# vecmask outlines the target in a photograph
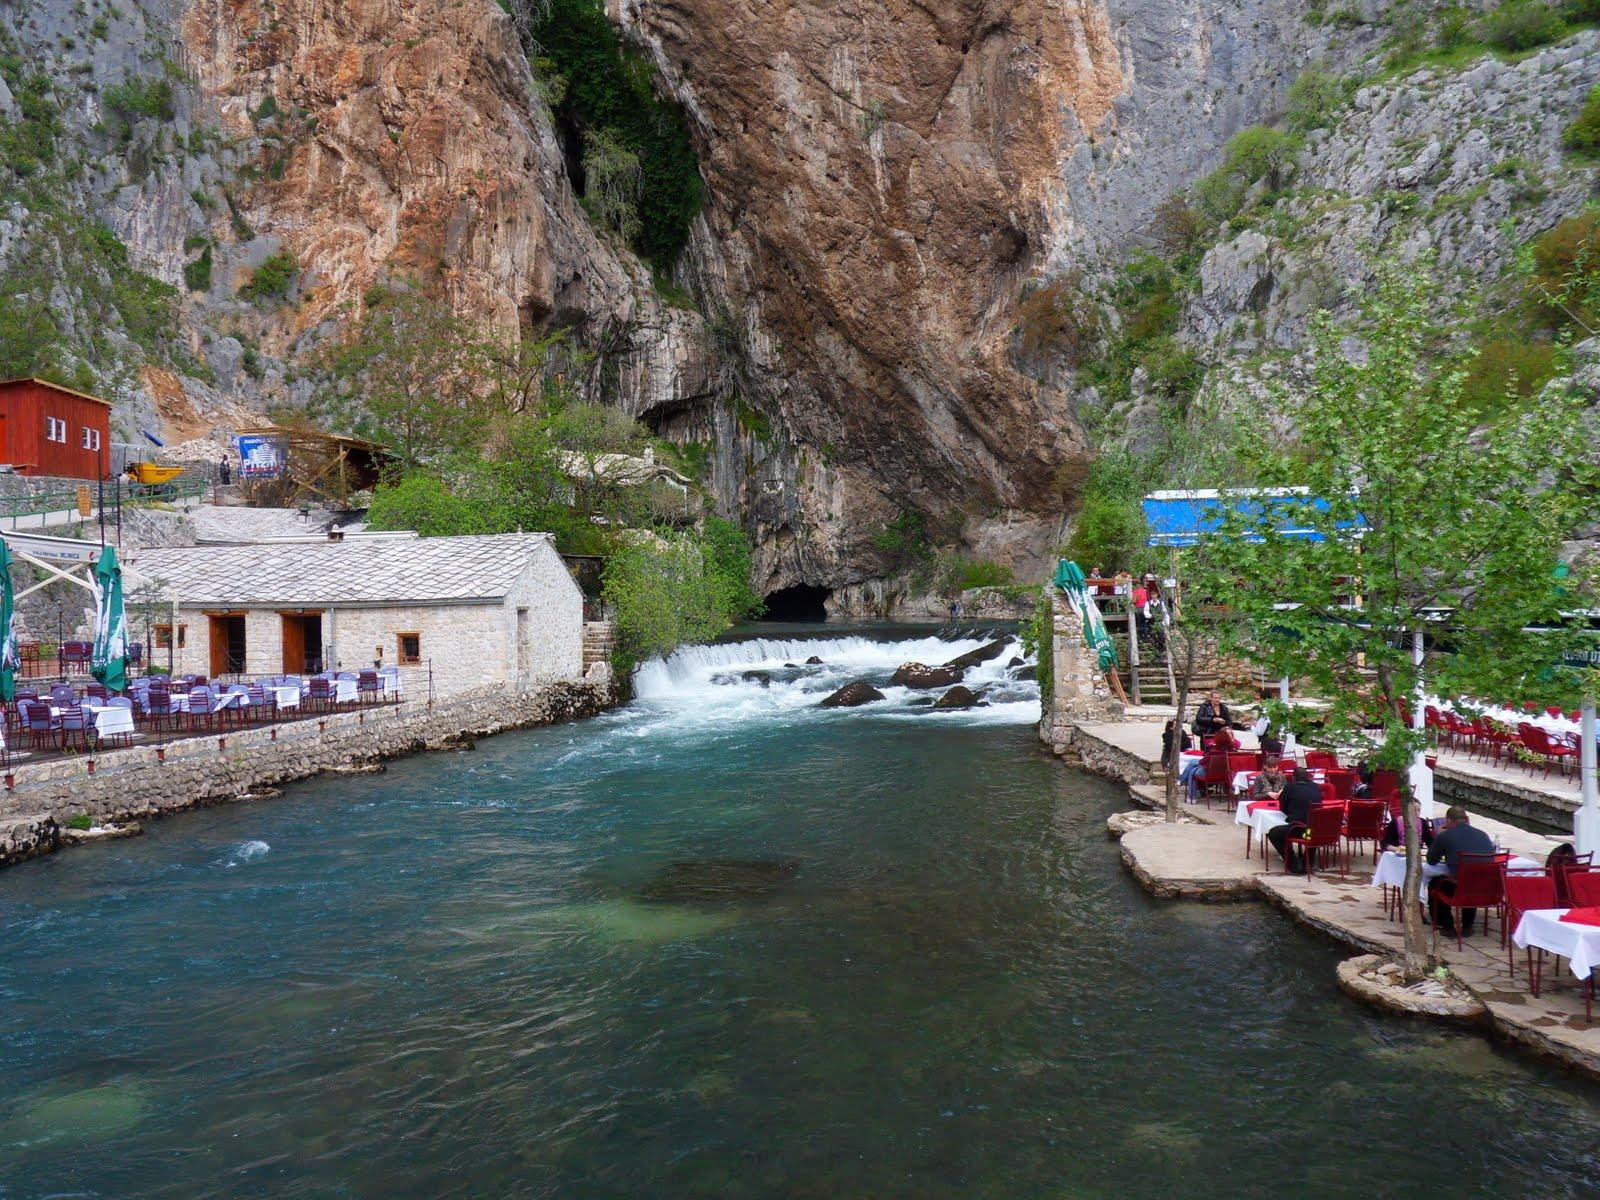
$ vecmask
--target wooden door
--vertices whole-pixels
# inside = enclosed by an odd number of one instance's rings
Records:
[[[282,614],[282,669],[285,674],[299,674],[306,670],[306,656],[305,619],[297,614]]]
[[[208,617],[209,635],[209,677],[214,678],[228,673],[229,629],[229,617],[222,615],[212,615]]]

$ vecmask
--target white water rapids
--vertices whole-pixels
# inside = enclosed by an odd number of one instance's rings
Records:
[[[991,724],[1025,724],[1039,719],[1039,695],[1036,682],[1017,677],[1022,667],[1007,665],[1024,655],[1014,631],[965,631],[900,639],[887,632],[877,636],[851,634],[749,639],[682,648],[665,658],[643,663],[634,676],[635,695],[642,705],[657,709],[668,708],[716,720],[800,715],[800,710],[814,709],[819,717],[885,717],[899,720]],[[1002,638],[1010,642],[1000,656],[967,669],[961,683],[980,695],[985,706],[963,710],[932,710],[929,704],[948,689],[891,687],[887,681],[901,664],[916,661],[933,667]],[[847,709],[822,709],[821,700],[854,680],[864,680],[883,692],[885,700]],[[807,657],[820,657],[821,665],[806,665]],[[763,672],[767,678],[749,677],[747,672]],[[1032,655],[1021,666],[1033,667]]]

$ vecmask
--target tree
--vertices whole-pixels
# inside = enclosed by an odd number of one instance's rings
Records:
[[[615,613],[618,668],[625,669],[653,655],[666,654],[678,645],[708,641],[728,627],[731,620],[727,593],[709,566],[706,551],[698,540],[686,533],[638,534],[617,547],[607,560],[603,577],[603,596]]]
[[[391,289],[369,295],[367,313],[346,339],[325,348],[314,360],[323,378],[314,414],[390,448],[404,470],[482,447],[489,413],[484,382],[486,345],[475,329],[454,314],[445,298],[414,289]]]
[[[1371,755],[1376,765],[1402,771],[1423,751],[1426,737],[1403,718],[1420,711],[1423,689],[1444,696],[1569,705],[1578,698],[1579,680],[1560,666],[1564,651],[1579,648],[1590,636],[1561,615],[1584,604],[1593,583],[1554,586],[1565,536],[1600,515],[1600,482],[1586,455],[1578,400],[1552,390],[1537,398],[1509,394],[1485,422],[1461,392],[1469,361],[1447,349],[1441,293],[1428,264],[1385,262],[1356,322],[1337,323],[1325,312],[1314,320],[1308,386],[1279,394],[1274,409],[1292,423],[1293,434],[1252,447],[1262,484],[1310,489],[1271,504],[1224,494],[1219,528],[1192,557],[1191,588],[1240,619],[1221,623],[1220,637],[1273,675],[1301,678],[1330,705],[1326,732],[1344,745],[1364,744],[1364,730],[1379,728],[1382,740]],[[1405,967],[1411,976],[1424,971],[1427,949],[1417,905],[1407,903]],[[1405,895],[1415,897],[1420,880],[1417,837],[1409,837]],[[1413,644],[1421,636],[1434,645],[1426,664],[1414,662]],[[1418,801],[1405,788],[1405,820],[1415,829]],[[1263,414],[1239,421],[1242,429],[1271,430]],[[1278,531],[1292,525],[1316,537],[1289,537]]]

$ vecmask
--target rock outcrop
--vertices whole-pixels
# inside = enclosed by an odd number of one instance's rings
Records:
[[[963,672],[961,668],[948,666],[932,667],[918,662],[908,662],[900,665],[890,680],[890,685],[919,689],[945,687],[958,682],[962,678]]]
[[[820,702],[820,707],[853,707],[884,700],[884,694],[865,681],[854,681],[838,689]]]

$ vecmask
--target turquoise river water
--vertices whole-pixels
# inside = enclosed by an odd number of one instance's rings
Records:
[[[639,701],[593,721],[485,740],[475,751],[409,759],[376,776],[308,781],[274,801],[209,809],[150,824],[146,837],[53,857],[0,873],[0,1197],[1117,1197],[1595,1196],[1600,1105],[1591,1087],[1469,1035],[1368,1014],[1335,989],[1337,950],[1264,907],[1156,903],[1121,868],[1103,822],[1126,796],[1038,751],[1036,693],[999,659],[974,673],[996,703],[964,714],[931,714],[898,689],[871,709],[820,710],[815,700],[849,677],[884,679],[900,659],[935,661],[978,644],[826,632],[805,641],[750,641],[684,652],[641,676]],[[823,668],[784,668],[817,653]]]

